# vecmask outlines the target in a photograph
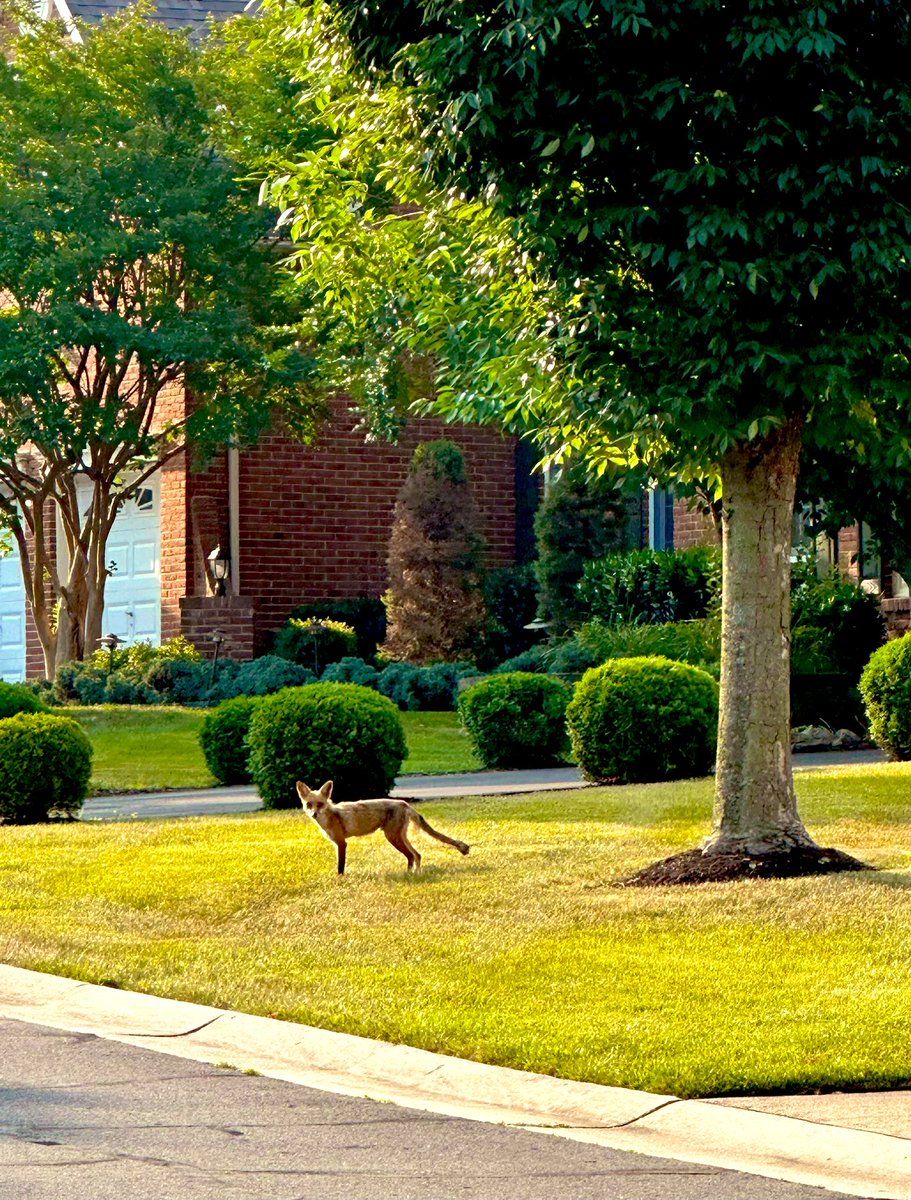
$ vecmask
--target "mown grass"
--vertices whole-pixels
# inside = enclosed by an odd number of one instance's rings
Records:
[[[197,737],[206,711],[172,706],[129,707],[125,706],[73,707],[58,711],[78,720],[93,744],[93,763],[90,793],[167,790],[177,788],[201,788],[213,786],[216,781],[206,766]]]
[[[333,851],[300,812],[111,825],[0,828],[0,959],[18,965],[256,1013],[262,1013],[519,1068],[679,1095],[886,1087],[911,1082],[911,767],[885,765],[800,772],[798,785],[804,817],[821,843],[838,845],[883,869],[864,874],[671,889],[622,889],[614,882],[648,862],[697,843],[709,827],[710,781],[456,801],[424,808],[433,823],[474,845],[467,860],[424,838],[425,871],[409,878],[399,857],[380,837],[357,841],[349,851],[349,875],[335,876]]]
[[[145,707],[103,706],[60,710],[80,721],[95,747],[90,790],[91,794],[210,787],[216,782],[207,768],[197,739],[205,710],[174,707]],[[403,765],[403,773],[436,774],[477,770],[482,765],[473,753],[455,712],[402,713],[409,753]]]

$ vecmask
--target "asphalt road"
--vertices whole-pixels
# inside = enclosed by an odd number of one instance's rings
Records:
[[[241,785],[197,790],[95,796],[87,800],[82,811],[82,820],[125,820],[214,815],[256,811],[262,807],[256,788]],[[435,776],[400,776],[391,794],[418,801],[454,796],[505,794],[527,791],[567,789],[583,785],[581,774],[576,766],[512,771],[487,771]],[[794,756],[795,769],[849,765],[862,765],[884,761],[884,755],[878,750],[847,752],[806,753]]]
[[[0,1195],[5,1200],[57,1200],[71,1196],[97,1200],[397,1200],[836,1200],[839,1194],[714,1168],[618,1152],[565,1139],[325,1093],[226,1067],[214,1067],[97,1038],[0,1018]]]

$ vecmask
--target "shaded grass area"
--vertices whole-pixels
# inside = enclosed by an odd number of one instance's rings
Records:
[[[216,782],[206,766],[198,740],[198,734],[206,711],[172,706],[131,707],[123,706],[61,708],[61,713],[77,720],[91,740],[94,750],[90,793],[166,790],[176,788],[201,788],[213,786]]]
[[[424,838],[425,871],[409,878],[398,855],[380,838],[357,840],[349,850],[349,875],[336,877],[332,849],[299,812],[169,822],[0,829],[0,959],[17,965],[316,1025],[529,1070],[685,1096],[892,1086],[911,1082],[911,766],[885,764],[801,772],[797,782],[804,817],[820,842],[841,847],[881,868],[880,872],[651,890],[617,888],[613,882],[656,859],[697,844],[709,827],[710,781],[454,801],[422,807],[434,825],[473,844],[467,860]]]
[[[408,752],[402,771],[408,774],[430,774],[463,773],[482,769],[483,765],[472,749],[470,742],[455,712],[402,712],[401,716],[405,730]]]
[[[90,793],[142,791],[211,787],[216,781],[207,768],[197,739],[206,710],[170,706],[152,707],[100,706],[58,710],[78,720],[92,741],[94,756]],[[481,767],[454,712],[401,713],[409,751],[402,771],[406,773],[436,774],[477,770]]]

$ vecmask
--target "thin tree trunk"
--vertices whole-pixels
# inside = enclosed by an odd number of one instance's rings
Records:
[[[794,501],[803,423],[795,418],[758,441],[731,450],[722,460],[723,552],[721,699],[713,833],[702,850],[706,854],[762,854],[815,845],[798,816],[791,766],[790,737],[790,563]]]

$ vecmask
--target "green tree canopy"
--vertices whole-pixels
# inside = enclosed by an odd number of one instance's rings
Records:
[[[375,0],[333,0],[373,85],[391,79],[416,116],[424,180],[515,221],[517,242],[531,258],[542,288],[510,293],[529,330],[548,337],[551,354],[535,361],[547,385],[516,395],[521,360],[535,340],[492,346],[484,327],[429,321],[424,331],[444,367],[454,329],[462,356],[487,386],[449,386],[439,397],[451,416],[515,416],[524,408],[555,452],[573,451],[597,466],[622,454],[684,479],[715,473],[722,483],[725,560],[722,687],[715,831],[706,852],[763,853],[813,847],[797,814],[788,762],[788,554],[798,460],[847,446],[856,456],[875,443],[877,460],[908,467],[909,302],[911,93],[906,67],[911,38],[908,8],[891,0],[804,0],[786,5],[760,0],[734,5],[715,0],[409,0],[394,6]],[[289,205],[306,205],[314,159],[277,181]]]
[[[59,661],[90,651],[101,633],[106,540],[118,510],[153,472],[190,443],[198,454],[230,439],[252,439],[266,427],[277,405],[291,430],[308,436],[319,408],[304,385],[313,373],[309,357],[301,353],[289,302],[280,298],[269,216],[258,206],[255,186],[238,183],[239,168],[215,148],[202,61],[185,36],[152,24],[141,6],[90,30],[82,44],[72,42],[55,22],[12,41],[10,61],[0,62],[0,503],[20,548],[26,588],[43,646],[48,675]],[[68,553],[50,556],[47,512],[58,512]],[[184,388],[193,396],[189,406],[167,403]]]

